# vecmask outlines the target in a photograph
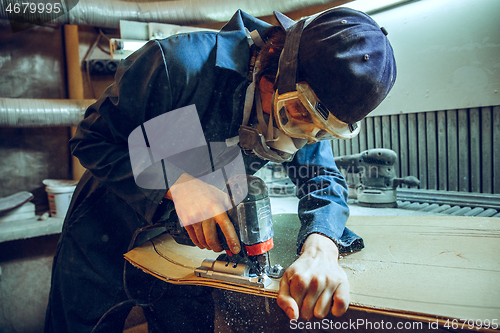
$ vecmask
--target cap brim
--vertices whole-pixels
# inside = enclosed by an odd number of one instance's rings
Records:
[[[281,26],[285,31],[289,29],[290,27],[296,23],[296,22],[280,12],[276,11],[274,11],[274,14],[276,19]]]

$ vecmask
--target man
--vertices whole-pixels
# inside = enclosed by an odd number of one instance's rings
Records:
[[[164,40],[151,42],[122,62],[116,76],[116,81],[88,111],[71,142],[72,152],[88,170],[79,183],[67,215],[54,261],[51,293],[47,313],[46,332],[89,332],[103,314],[115,304],[142,304],[150,326],[159,330],[206,332],[213,321],[213,310],[209,291],[205,288],[176,287],[155,281],[133,269],[124,274],[124,257],[139,229],[173,218],[174,209],[195,244],[202,248],[221,251],[215,225],[221,226],[232,252],[238,253],[240,245],[225,211],[227,199],[222,192],[187,173],[178,172],[168,189],[143,189],[135,183],[127,143],[130,133],[149,120],[180,108],[195,104],[206,142],[225,142],[242,147],[247,173],[254,173],[269,160],[283,163],[297,188],[299,215],[302,225],[297,242],[299,257],[286,271],[281,280],[278,303],[290,318],[323,318],[330,312],[339,317],[346,311],[349,303],[349,283],[337,260],[339,252],[360,250],[363,246],[362,240],[344,226],[348,217],[346,184],[335,165],[329,140],[335,137],[348,140],[359,132],[358,123],[384,99],[394,83],[396,72],[392,49],[384,33],[372,19],[362,13],[348,9],[331,9],[296,23],[277,12],[281,28],[273,27],[240,11],[217,34],[212,32],[177,35]],[[106,332],[120,331],[113,309],[99,325]],[[135,274],[123,284],[122,275]]]

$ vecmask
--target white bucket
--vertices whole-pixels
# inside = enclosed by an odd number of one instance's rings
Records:
[[[47,179],[42,181],[44,185],[46,185],[45,189],[47,193],[48,197],[50,212],[51,217],[64,218],[68,210],[74,190],[75,190],[78,180],[61,180]]]

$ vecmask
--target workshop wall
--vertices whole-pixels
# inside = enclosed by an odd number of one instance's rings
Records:
[[[497,148],[500,144],[500,106],[460,109],[368,117],[362,121],[360,135],[352,140],[334,140],[332,143],[335,156],[355,154],[368,149],[377,148],[386,148],[394,150],[398,155],[398,160],[394,166],[396,175],[401,177],[414,176],[421,181],[420,189],[495,194],[500,194],[500,168],[494,166],[500,165],[500,152]]]
[[[49,291],[52,261],[59,235],[52,235],[23,240],[19,240],[0,243],[0,333],[31,333],[42,332]],[[16,33],[11,32],[10,26],[0,25],[0,97],[17,98],[47,98],[62,99],[66,98],[66,89],[62,35],[62,28],[49,26],[39,27]],[[29,191],[35,195],[33,201],[39,211],[47,211],[47,197],[42,180],[47,178],[70,179],[69,131],[67,127],[22,128],[1,127],[0,135],[0,198],[22,191]]]
[[[359,137],[349,141],[333,141],[335,155],[353,154],[370,148],[388,148],[397,152],[399,159],[395,166],[397,175],[403,177],[412,175],[420,179],[422,189],[495,194],[500,194],[500,167],[500,151],[494,148],[500,145],[500,44],[500,1],[480,0],[472,2],[465,0],[422,0],[418,1],[402,1],[390,8],[368,11],[379,24],[389,31],[388,37],[394,50],[398,71],[395,84],[388,96],[364,121]],[[345,4],[351,7],[362,10],[366,2],[361,1]]]
[[[0,25],[0,97],[15,98],[28,98],[61,99],[66,98],[66,89],[64,63],[64,53],[61,27],[43,26],[15,33],[11,32],[10,26]],[[49,178],[66,179],[70,176],[69,155],[69,129],[63,127],[25,128],[3,127],[0,131],[0,182],[0,197],[4,197],[20,191],[29,191],[35,195],[34,203],[38,206],[42,205],[46,206],[46,194],[41,180]]]
[[[398,71],[395,85],[388,97],[374,112],[376,116],[391,114],[475,108],[500,105],[500,26],[500,1],[484,0],[422,0],[418,1],[407,1],[403,4],[391,9],[372,14],[375,20],[389,31],[388,37],[394,49]]]

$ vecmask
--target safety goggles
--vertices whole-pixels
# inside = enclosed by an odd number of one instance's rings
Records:
[[[305,82],[300,82],[296,84],[296,90],[282,94],[276,91],[274,95],[274,114],[278,127],[287,135],[294,138],[298,138],[307,139],[309,143],[325,140],[331,140],[335,138],[344,139],[350,139],[358,135],[360,128],[360,123],[348,124],[341,121],[331,114],[327,108],[321,103],[309,85]]]

